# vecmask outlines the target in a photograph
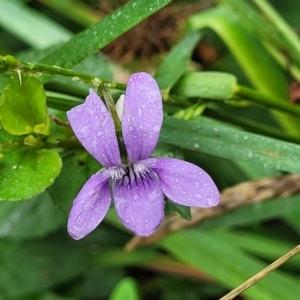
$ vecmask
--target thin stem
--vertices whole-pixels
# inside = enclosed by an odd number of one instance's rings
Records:
[[[109,92],[107,88],[106,83],[101,83],[98,88],[98,93],[103,101],[104,101],[112,117],[115,127],[116,134],[120,151],[121,159],[123,164],[128,164],[128,157],[126,149],[124,142],[122,133],[121,120],[120,120],[116,110],[115,104],[110,93]]]
[[[219,299],[220,300],[229,300],[233,299],[241,293],[262,279],[270,273],[276,269],[291,258],[300,252],[300,245],[298,245],[290,251],[262,270],[249,279],[239,286],[226,295]]]
[[[107,86],[110,88],[114,88],[122,90],[125,90],[126,86],[126,85],[121,83],[115,82],[107,82],[107,80],[95,77],[88,74],[79,72],[53,65],[53,66],[37,63],[33,64],[29,64],[21,62],[20,63],[20,69],[24,70],[25,71],[29,71],[35,73],[45,73],[53,75],[61,75],[69,77],[72,77],[74,81],[82,81],[86,83],[92,84],[97,86],[105,81]]]
[[[83,73],[79,72],[53,65],[54,66],[44,64],[36,63],[29,63],[21,62],[14,57],[10,55],[0,56],[0,72],[3,73],[11,71],[19,72],[23,71],[32,73],[37,75],[46,74],[57,75],[61,75],[71,77],[76,81],[82,81],[86,83],[92,84],[97,86],[103,82],[104,82],[104,79],[99,78]],[[109,88],[113,88],[123,90],[125,91],[126,85],[121,83],[115,82],[107,82],[106,84]]]
[[[296,105],[291,104],[286,101],[286,102],[283,102],[282,99],[275,98],[271,98],[259,92],[247,87],[243,86],[238,86],[235,96],[241,97],[251,101],[261,106],[282,111],[298,117],[300,116],[300,107]]]

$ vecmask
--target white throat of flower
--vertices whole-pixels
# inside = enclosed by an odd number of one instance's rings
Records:
[[[144,175],[150,171],[143,163],[136,162],[134,163],[130,163],[127,165],[113,167],[109,168],[111,173],[110,174],[113,181],[117,181],[126,176],[128,177],[129,181],[131,181],[137,178],[143,177]]]

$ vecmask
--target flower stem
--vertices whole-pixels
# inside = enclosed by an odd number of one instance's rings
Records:
[[[36,75],[46,74],[57,75],[61,75],[69,77],[72,77],[74,81],[81,81],[89,84],[98,85],[105,81],[108,88],[113,88],[123,90],[125,91],[126,85],[121,83],[115,82],[108,82],[107,80],[95,77],[88,74],[79,72],[53,65],[54,66],[44,64],[36,63],[28,63],[22,62],[10,55],[5,56],[0,56],[0,72],[2,73],[10,71],[14,71],[18,72],[22,71],[25,72],[29,72]]]
[[[122,133],[121,120],[120,120],[116,110],[115,104],[111,95],[109,92],[105,82],[104,82],[99,85],[98,90],[99,91],[97,91],[100,97],[105,103],[112,117],[114,124],[117,138],[120,151],[121,159],[123,164],[128,164],[128,157],[126,149],[124,142]]]
[[[238,88],[236,92],[235,91],[235,96],[249,100],[261,106],[268,107],[266,108],[276,109],[290,114],[299,117],[300,115],[300,106],[294,105],[287,102],[288,101],[287,99],[285,103],[284,101],[283,103],[282,99],[277,99],[271,98],[259,92],[247,87],[243,86],[238,86]]]

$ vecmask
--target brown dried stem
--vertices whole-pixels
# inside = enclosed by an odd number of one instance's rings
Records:
[[[290,196],[300,192],[300,175],[296,174],[290,174],[279,177],[273,178],[266,178],[242,183],[226,189],[221,192],[221,200],[219,206],[208,208],[191,208],[192,219],[190,221],[183,219],[176,215],[173,215],[165,218],[165,219],[158,229],[151,235],[147,237],[135,236],[129,241],[125,247],[125,250],[130,251],[138,247],[154,243],[173,232],[194,226],[210,218],[218,216],[227,212],[249,204],[262,201],[273,198],[280,198]]]

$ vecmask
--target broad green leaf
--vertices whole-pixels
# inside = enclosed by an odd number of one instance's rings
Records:
[[[48,135],[49,133],[49,119],[47,115],[45,92],[41,83],[37,79],[26,74],[22,74],[20,78],[14,73],[1,95],[0,104],[0,120],[3,127],[6,131],[14,135],[21,135],[33,133]]]
[[[295,144],[282,141],[246,132],[230,126],[224,123],[202,116],[191,121],[181,120],[170,117],[165,117],[161,133],[160,140],[163,142],[189,149],[202,152],[221,157],[237,160],[245,160],[262,165],[267,168],[273,168],[277,170],[300,173],[300,165],[299,160],[300,146]]]
[[[51,46],[60,42],[64,42],[70,39],[73,34],[69,31],[37,11],[23,4],[19,1],[1,0],[0,21],[0,25],[29,45],[37,49],[42,49]]]
[[[8,82],[10,77],[8,73],[3,73],[5,74],[1,74],[0,79],[0,91],[2,91],[4,89]]]
[[[137,285],[135,281],[131,278],[127,277],[127,278],[122,279],[117,285],[109,298],[109,300],[126,300],[128,299],[132,300],[136,300],[140,299],[138,293]]]
[[[297,207],[298,203],[295,205],[295,209],[291,211],[287,214],[285,214],[285,220],[299,235],[300,231],[300,226],[299,219],[300,211],[297,210],[298,206]]]
[[[252,26],[256,31],[256,33],[261,34],[265,39],[272,40],[273,43],[277,44],[276,46],[280,49],[284,48],[289,49],[289,56],[295,59],[299,63],[300,59],[299,55],[300,47],[300,43],[299,38],[296,33],[293,29],[282,17],[267,1],[263,0],[252,0],[257,6],[261,12],[261,16],[256,14],[256,10],[252,7],[248,7],[247,3],[243,1],[238,2],[230,0],[221,0],[226,3],[237,9],[244,13],[247,9],[247,12],[252,11],[252,16],[256,18],[254,23]]]
[[[48,7],[62,15],[67,19],[71,20],[85,27],[91,26],[93,24],[98,21],[99,17],[98,16],[93,9],[93,7],[89,6],[89,2],[82,2],[70,0],[63,0],[65,1],[57,0],[53,0],[51,1],[43,2],[44,5]]]
[[[47,101],[48,107],[63,111],[67,111],[70,110],[70,107],[74,107],[79,105],[83,103],[83,99],[65,94],[54,92],[47,91],[46,94]]]
[[[167,237],[159,243],[164,249],[168,251],[181,261],[188,263],[205,272],[217,280],[227,288],[232,289],[239,285],[252,276],[264,268],[266,264],[246,254],[237,246],[228,242],[221,232],[215,231],[202,231],[194,229],[192,230],[184,231],[173,234]],[[300,286],[297,280],[286,274],[276,270],[247,290],[243,294],[250,300],[256,300],[293,299],[294,295],[300,293]]]
[[[29,293],[40,292],[56,285],[61,284],[80,275],[87,270],[89,263],[88,264],[87,252],[82,251],[81,247],[76,247],[72,241],[64,236],[52,236],[47,239],[29,242],[15,243],[4,240],[0,240],[0,255],[1,259],[0,278],[0,299],[6,300],[15,297]]]
[[[166,56],[161,64],[156,71],[155,78],[161,90],[165,90],[168,92],[169,90],[175,83],[185,71],[194,49],[197,44],[202,36],[199,32],[192,32],[183,38],[180,42],[176,44]]]
[[[20,136],[15,136],[10,134],[2,128],[1,123],[0,125],[0,147],[1,147],[5,144],[11,144],[16,141],[20,141],[24,138]]]
[[[90,176],[100,170],[101,167],[99,163],[90,156],[88,155],[69,155],[63,158],[63,166],[61,172],[59,176],[54,183],[48,190],[53,200],[63,211],[67,215],[71,207],[73,201],[77,195],[81,188]]]
[[[102,48],[130,29],[172,1],[170,0],[133,0],[116,10],[110,15],[106,17],[99,22],[78,34],[65,44],[58,48],[41,60],[41,63],[58,65],[65,68],[71,68],[89,56],[97,52]]]
[[[231,243],[237,245],[242,249],[244,249],[259,256],[260,257],[272,262],[277,259],[284,254],[288,252],[297,245],[291,241],[289,241],[287,236],[281,239],[277,236],[268,236],[264,234],[254,233],[246,231],[239,230],[236,232],[223,232],[223,237],[227,239]],[[285,266],[289,266],[300,267],[300,255],[296,255],[292,260],[285,263]]]
[[[12,240],[23,240],[42,237],[58,228],[65,223],[65,218],[61,211],[56,207],[54,205],[49,193],[46,191],[41,194],[25,201],[19,202],[0,201],[0,237]]]
[[[221,37],[235,57],[252,83],[261,91],[267,95],[279,94],[282,98],[287,96],[287,80],[283,72],[266,50],[256,36],[250,32],[244,27],[241,19],[228,8],[223,6],[220,6],[215,8],[196,14],[189,18],[188,25],[193,30],[198,30],[207,27],[212,29]],[[269,80],[266,82],[266,77]]]
[[[182,96],[188,98],[201,98],[206,99],[225,100],[233,97],[237,89],[237,80],[235,76],[226,73],[218,72],[190,72],[183,75],[179,80],[174,87],[171,92],[177,95]]]
[[[293,214],[295,214],[298,218],[300,214],[300,209],[299,204],[300,198],[299,194],[294,196],[289,197],[282,199],[272,199],[258,203],[256,203],[241,207],[232,211],[229,211],[221,215],[216,218],[210,219],[206,221],[202,224],[200,226],[201,229],[207,229],[220,228],[240,226],[249,226],[260,223],[277,218],[287,217]]]
[[[273,58],[265,48],[257,36],[251,31],[247,30],[247,27],[243,25],[243,18],[241,18],[232,10],[226,6],[219,5],[218,7],[196,14],[189,18],[188,24],[191,30],[199,30],[208,27],[215,31],[224,42],[234,56],[249,80],[256,88],[268,97],[274,97],[274,101],[288,98],[288,81],[283,71]],[[292,134],[299,135],[299,123],[297,119],[292,119],[288,117],[280,112],[274,112],[274,115],[282,127]]]
[[[157,144],[155,149],[153,153],[152,154],[153,157],[159,157],[157,158],[165,157],[172,158],[183,159],[183,155],[181,149],[179,149],[179,148],[166,143],[161,143],[161,142]]]
[[[300,78],[300,72],[299,68],[300,58],[299,54],[300,44],[299,39],[292,27],[288,25],[282,17],[266,2],[253,0],[258,7],[258,9],[248,1],[242,0],[238,1],[232,0],[218,0],[223,4],[227,5],[233,9],[242,19],[243,24],[247,26],[248,30],[252,31],[254,35],[259,36],[265,47],[283,69],[286,69],[296,80]],[[282,7],[279,1],[271,3],[276,6],[278,11],[280,11],[289,22],[292,23],[297,11],[293,2],[286,2]],[[289,65],[286,64],[287,56],[289,60]],[[288,54],[283,49],[288,49]]]
[[[0,200],[11,200],[9,201],[28,199],[42,192],[53,183],[55,178],[59,175],[61,167],[61,159],[56,151],[45,149],[38,149],[24,146],[22,147],[18,147],[8,148],[2,151],[3,157],[0,163]]]

